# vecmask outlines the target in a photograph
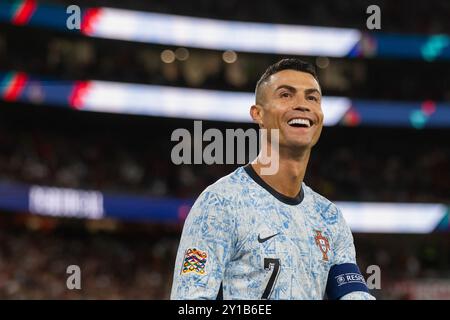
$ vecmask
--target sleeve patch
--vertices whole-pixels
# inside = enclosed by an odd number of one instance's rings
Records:
[[[206,269],[205,271],[208,256],[207,252],[194,248],[188,248],[185,252],[181,274],[187,274],[192,272],[196,273],[200,275],[206,275]]]

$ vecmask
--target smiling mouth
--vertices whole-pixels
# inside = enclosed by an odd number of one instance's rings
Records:
[[[295,118],[288,121],[288,125],[292,127],[305,128],[310,128],[313,124],[314,123],[310,120],[305,118]]]

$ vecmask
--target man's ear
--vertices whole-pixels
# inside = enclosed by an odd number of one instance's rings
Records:
[[[252,105],[250,109],[250,115],[254,122],[258,124],[262,128],[264,128],[263,119],[264,110],[263,109],[261,105],[257,104],[253,105]]]

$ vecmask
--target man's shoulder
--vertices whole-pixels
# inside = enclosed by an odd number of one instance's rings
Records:
[[[328,199],[324,196],[315,191],[310,187],[305,184],[303,184],[305,188],[305,193],[309,194],[310,201],[308,201],[309,205],[312,206],[313,210],[322,216],[322,218],[331,223],[336,222],[340,218],[341,214],[340,210],[337,205]]]
[[[198,197],[194,203],[188,216],[188,217],[199,216],[211,216],[212,214],[218,216],[232,218],[239,207],[240,207],[242,190],[248,182],[246,179],[245,172],[242,167],[240,167],[229,174],[219,179],[215,182],[204,189],[202,193]],[[222,214],[220,213],[229,213],[233,213],[232,215]]]
[[[228,175],[222,177],[215,182],[210,185],[202,192],[201,196],[204,196],[213,194],[217,197],[228,200],[232,200],[242,193],[242,191],[248,183],[249,178],[245,171],[243,167],[239,167]]]

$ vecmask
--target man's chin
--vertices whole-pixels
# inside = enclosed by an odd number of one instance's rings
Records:
[[[310,149],[313,147],[314,143],[310,140],[302,140],[297,139],[288,141],[287,142],[284,147],[294,150],[299,150],[299,151],[303,150]]]

